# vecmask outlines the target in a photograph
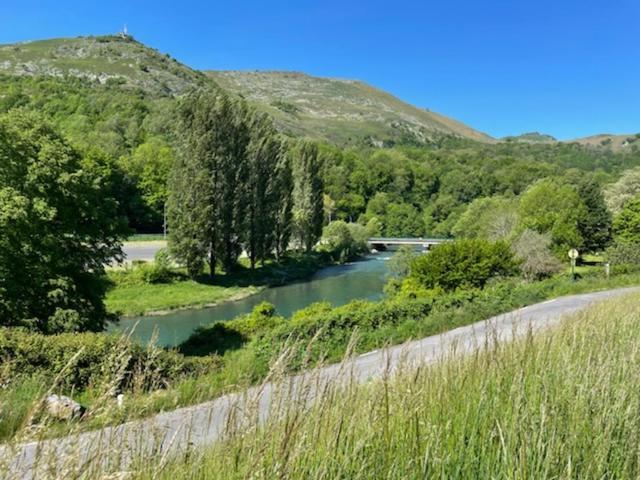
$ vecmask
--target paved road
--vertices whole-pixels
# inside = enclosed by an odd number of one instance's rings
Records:
[[[638,287],[563,297],[527,307],[468,326],[392,348],[370,352],[359,356],[343,365],[332,365],[313,372],[288,378],[285,385],[266,384],[239,394],[228,395],[206,403],[161,414],[149,419],[55,440],[20,445],[12,448],[0,448],[0,469],[3,457],[8,458],[10,478],[46,478],[46,472],[54,471],[62,478],[72,470],[81,468],[87,478],[98,478],[97,470],[104,468],[107,463],[125,469],[132,457],[160,452],[169,455],[180,453],[193,446],[205,446],[221,438],[231,425],[241,430],[243,422],[264,421],[270,414],[292,404],[308,405],[316,394],[328,385],[341,385],[350,381],[364,382],[392,372],[404,361],[412,365],[435,362],[452,352],[462,355],[476,351],[489,339],[508,341],[525,333],[554,325],[564,316],[583,309],[592,303],[640,290]],[[38,455],[41,460],[34,462]]]
[[[123,251],[125,255],[125,260],[129,262],[136,260],[142,260],[149,261],[153,260],[156,252],[160,249],[166,247],[166,241],[158,241],[128,242],[124,242],[123,247]]]

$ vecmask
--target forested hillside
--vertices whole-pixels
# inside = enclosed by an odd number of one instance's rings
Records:
[[[294,137],[302,136],[333,140],[338,143],[319,142],[325,197],[325,221],[340,219],[361,222],[380,234],[450,236],[461,231],[456,225],[473,199],[497,195],[516,199],[536,180],[551,176],[574,180],[582,171],[602,187],[616,180],[622,171],[640,164],[639,144],[635,136],[617,140],[581,143],[560,143],[546,135],[531,133],[494,143],[490,138],[445,117],[407,105],[392,96],[359,82],[315,78],[303,74],[212,72],[205,76],[125,36],[109,36],[41,41],[0,47],[0,113],[19,108],[38,112],[84,153],[104,158],[111,166],[117,198],[133,229],[143,232],[161,232],[164,218],[168,178],[178,142],[174,129],[177,98],[191,88],[218,89],[218,83],[247,98],[259,111],[267,111],[280,131]]]

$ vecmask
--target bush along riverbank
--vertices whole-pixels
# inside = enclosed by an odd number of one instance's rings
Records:
[[[162,313],[179,309],[208,307],[222,302],[237,300],[255,294],[264,288],[308,279],[319,270],[335,263],[330,254],[321,252],[301,253],[290,252],[278,262],[270,260],[252,270],[244,259],[233,272],[217,274],[213,279],[204,273],[195,279],[190,278],[184,269],[174,267],[161,250],[153,263],[137,262],[130,266],[122,269],[113,269],[107,273],[107,278],[111,286],[107,293],[105,304],[110,312],[127,317]]]
[[[17,334],[11,329],[0,329],[0,352],[3,362],[0,380],[5,386],[0,392],[0,438],[5,440],[25,434],[51,436],[75,430],[91,429],[209,400],[227,392],[241,390],[264,379],[274,361],[285,348],[295,352],[286,373],[290,373],[318,362],[332,362],[340,360],[349,347],[350,340],[356,330],[357,341],[352,347],[355,352],[362,352],[411,339],[435,334],[550,298],[564,295],[640,284],[640,272],[636,271],[605,278],[601,269],[592,269],[575,282],[566,274],[535,282],[526,282],[518,278],[494,279],[483,288],[464,288],[449,292],[438,290],[397,290],[380,302],[356,301],[336,309],[325,303],[315,304],[297,312],[289,319],[282,318],[270,304],[259,305],[252,313],[227,322],[200,329],[176,351],[169,351],[151,346],[142,349],[126,339],[100,334],[65,334],[48,336],[24,332]],[[88,409],[85,416],[70,424],[49,419],[42,411],[42,397],[50,393],[71,395]],[[122,392],[125,401],[118,406],[117,397]],[[24,371],[19,365],[30,365]]]

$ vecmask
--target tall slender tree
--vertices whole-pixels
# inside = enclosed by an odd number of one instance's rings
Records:
[[[323,192],[323,185],[317,145],[309,141],[302,141],[292,150],[293,160],[294,187],[293,192],[294,206],[293,213],[294,225],[300,244],[307,252],[312,250],[322,233],[324,211]]]
[[[280,261],[283,254],[287,251],[293,230],[293,190],[294,186],[291,161],[286,142],[281,140],[278,143],[278,157],[274,174],[273,203],[275,207],[274,212],[274,222],[273,239],[276,257],[276,261]]]
[[[276,132],[268,115],[253,113],[249,119],[251,127],[251,138],[247,150],[248,166],[246,232],[246,247],[252,270],[258,260],[264,262],[274,248],[274,234],[277,210],[280,199],[277,193],[276,171],[280,152],[280,143],[276,136]]]
[[[215,275],[216,264],[220,260],[227,271],[233,268],[241,251],[246,200],[245,188],[247,173],[246,151],[249,138],[249,130],[246,120],[246,107],[243,102],[234,100],[222,92],[206,90],[199,90],[181,100],[178,111],[178,130],[181,141],[171,177],[168,215],[170,230],[170,249],[175,257],[186,265],[191,277],[199,274],[207,257],[211,276]]]

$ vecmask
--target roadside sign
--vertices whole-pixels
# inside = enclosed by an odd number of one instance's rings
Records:
[[[577,249],[573,248],[569,250],[568,255],[571,260],[571,273],[572,281],[576,280],[575,268],[576,264],[576,260],[579,256],[579,253]]]

